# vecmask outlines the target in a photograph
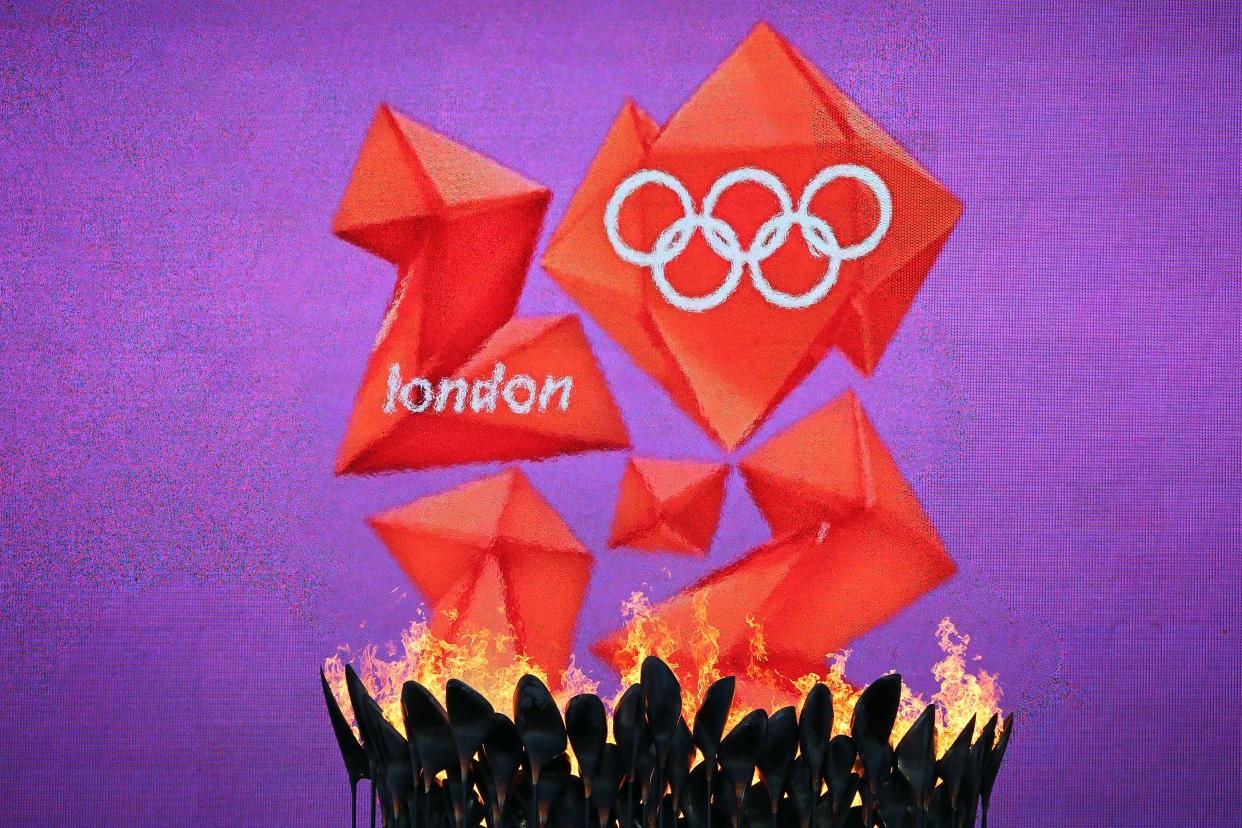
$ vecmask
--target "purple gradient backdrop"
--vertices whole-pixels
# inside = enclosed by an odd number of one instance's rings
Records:
[[[375,104],[382,99],[554,188],[549,228],[559,217],[625,95],[663,121],[760,18],[769,20],[963,199],[967,211],[875,376],[865,380],[833,355],[779,408],[760,440],[854,386],[962,569],[955,579],[858,643],[849,674],[863,682],[894,666],[928,691],[935,621],[948,614],[973,636],[979,666],[999,673],[1021,727],[998,790],[995,825],[1226,825],[1238,819],[1232,773],[1242,759],[1240,525],[1239,196],[1242,16],[1236,3],[1160,9],[1148,4],[899,2],[689,4],[614,2],[546,8],[503,0],[497,5],[251,4],[2,7],[0,402],[0,639],[8,681],[0,696],[1,812],[9,824],[345,824],[348,792],[316,686],[315,666],[339,644],[389,641],[411,617],[418,597],[362,522],[365,515],[495,470],[495,466],[338,481],[331,461],[394,276],[384,265],[328,235],[328,222]],[[735,476],[711,558],[696,562],[602,551],[624,455],[608,453],[522,466],[600,559],[580,628],[580,647],[617,622],[620,597],[639,586],[660,598],[768,536]],[[588,331],[640,452],[666,456],[722,456],[589,320]],[[578,310],[536,266],[520,305],[525,314]]]

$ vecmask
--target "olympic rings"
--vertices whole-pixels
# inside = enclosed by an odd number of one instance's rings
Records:
[[[820,302],[835,285],[842,262],[863,257],[876,248],[891,226],[893,199],[884,181],[871,169],[855,164],[838,164],[819,171],[806,186],[796,207],[781,181],[771,172],[756,168],[738,168],[716,179],[698,211],[693,199],[680,180],[660,170],[640,170],[620,183],[605,207],[604,220],[607,236],[619,259],[650,270],[655,286],[670,305],[686,311],[701,312],[718,306],[733,294],[746,270],[759,293],[772,305],[788,309],[806,308]],[[842,248],[830,224],[810,212],[811,199],[824,187],[838,178],[853,178],[871,190],[879,205],[879,220],[873,231],[861,242]],[[638,189],[651,183],[673,191],[684,214],[659,234],[651,250],[645,253],[629,246],[619,235],[619,213],[625,201]],[[821,281],[805,293],[795,295],[776,289],[764,276],[760,265],[783,245],[793,228],[797,226],[811,255],[828,258],[828,267]],[[756,232],[749,248],[743,248],[734,228],[712,214],[719,199],[730,187],[743,182],[755,183],[769,190],[777,199],[781,212],[764,222]],[[701,231],[711,250],[731,265],[722,285],[703,296],[686,296],[675,289],[665,275],[665,267],[686,250],[696,231]]]

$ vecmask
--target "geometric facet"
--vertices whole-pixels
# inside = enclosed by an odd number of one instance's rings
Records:
[[[370,363],[338,456],[337,474],[367,474],[478,462],[544,458],[586,451],[624,449],[630,445],[621,417],[576,316],[513,319],[488,338],[462,366],[442,374],[423,374],[407,340],[394,340],[392,347],[377,350]],[[569,377],[569,384],[555,384]]]
[[[618,116],[542,259],[546,271],[711,435],[729,451],[741,444],[834,345],[866,374],[873,370],[961,213],[961,204],[801,55],[766,25],[759,25],[661,128],[630,102]],[[720,191],[710,212],[713,221],[676,225],[680,219],[707,214],[706,199],[726,176],[743,169],[772,175],[795,204],[820,173],[831,168],[869,171],[881,185],[843,176],[813,191],[806,209],[824,224],[791,223],[778,245],[768,220],[793,214],[770,189],[743,180]],[[605,211],[620,185],[640,170],[651,170],[683,187],[684,197],[671,187],[648,185],[633,190],[610,220]],[[611,232],[634,252],[677,249],[657,276],[653,266],[623,258]],[[690,308],[668,301],[669,289],[683,296],[705,296],[736,278],[735,287],[716,303]],[[874,246],[855,257],[838,260],[826,255],[829,231],[838,249],[855,247],[880,229],[885,208],[889,214]],[[816,301],[795,307],[773,303],[771,294],[802,295],[820,282],[832,286]],[[758,259],[728,258],[728,251],[766,247],[761,269],[768,294],[755,276]],[[888,194],[887,208],[878,198],[879,186]]]
[[[367,520],[432,608],[431,631],[451,641],[458,630],[472,625],[494,632],[508,632],[516,651],[528,657],[557,684],[569,660],[573,632],[589,580],[593,559],[562,519],[519,470],[511,469],[372,517]]]
[[[739,469],[754,500],[770,525],[774,538],[804,527],[838,523],[864,513],[879,516],[905,527],[907,532],[934,546],[941,546],[937,534],[851,389],[766,442],[739,463]]]
[[[670,629],[695,631],[704,611],[706,622],[720,631],[720,668],[744,673],[749,663],[754,623],[760,626],[770,665],[791,679],[823,668],[827,656],[845,646],[855,637],[877,626],[950,577],[956,569],[915,497],[851,391],[780,434],[738,465],[748,487],[772,528],[774,539],[659,605],[654,612]],[[622,669],[624,629],[596,643],[594,652]],[[671,658],[679,663],[695,664],[695,641],[687,638]]]
[[[728,469],[728,465],[684,460],[669,460],[633,457],[628,462],[623,475],[613,524],[608,543],[609,548],[622,546],[651,551],[662,551],[702,556],[707,554],[718,523]]]
[[[902,528],[878,518],[860,516],[844,523],[802,529],[754,549],[737,562],[714,572],[655,608],[654,614],[668,630],[686,631],[668,657],[683,665],[698,665],[697,637],[693,634],[704,621],[719,631],[719,664],[722,673],[745,674],[751,662],[755,625],[761,630],[769,665],[789,679],[824,670],[828,656],[846,646],[852,639],[884,622],[951,575],[955,567],[939,548],[902,533]],[[622,672],[633,666],[624,662],[625,630],[619,630],[597,642],[592,651]]]
[[[333,223],[334,233],[397,265],[398,280],[368,364],[337,462],[337,474],[364,473],[494,460],[534,459],[575,452],[629,447],[625,429],[576,318],[512,319],[551,193],[547,189],[382,105],[369,129]],[[521,397],[560,380],[573,386],[555,397],[569,406],[526,406]],[[489,401],[485,386],[480,407],[460,401],[478,382],[499,384]],[[514,382],[519,401],[516,407],[494,404],[498,393],[505,398]],[[409,404],[408,383],[415,382],[414,404]]]

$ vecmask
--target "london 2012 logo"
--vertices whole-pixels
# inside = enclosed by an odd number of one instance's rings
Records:
[[[706,556],[713,543],[732,467],[772,531],[770,541],[741,553],[659,605],[648,616],[668,625],[669,661],[693,676],[704,650],[687,637],[695,630],[712,629],[714,669],[749,676],[757,629],[772,675],[795,677],[823,670],[826,658],[951,576],[956,566],[855,394],[848,391],[760,444],[751,446],[756,431],[831,350],[838,350],[865,376],[875,370],[961,214],[960,202],[799,52],[768,27],[760,24],[663,125],[629,100],[622,106],[539,259],[545,271],[720,447],[716,462],[665,457],[626,456],[607,546],[694,556]],[[338,474],[364,474],[630,450],[627,420],[648,414],[622,409],[577,315],[526,317],[515,314],[550,198],[548,189],[384,106],[372,123],[334,223],[335,233],[395,265],[398,280],[339,452]],[[453,642],[476,624],[510,635],[511,648],[558,683],[574,649],[574,630],[591,578],[593,551],[516,466],[371,518],[374,530],[431,606],[433,633]],[[626,671],[628,629],[623,626],[590,646],[607,664]]]

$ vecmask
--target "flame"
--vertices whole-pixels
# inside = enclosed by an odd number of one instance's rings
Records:
[[[932,668],[933,675],[940,683],[940,689],[932,698],[939,711],[939,726],[944,732],[956,734],[965,726],[972,715],[977,717],[977,723],[981,724],[992,715],[1000,715],[1001,689],[998,682],[998,676],[981,669],[976,677],[965,670],[966,651],[971,639],[968,634],[960,634],[949,618],[943,618],[937,629],[938,644],[947,656]]]
[[[338,704],[356,730],[345,680],[345,664],[350,662],[390,723],[404,733],[401,699],[402,685],[412,679],[427,687],[444,703],[443,690],[449,678],[457,678],[481,693],[497,709],[507,711],[511,707],[514,688],[524,674],[533,674],[550,685],[548,674],[516,649],[513,636],[476,626],[460,630],[448,641],[432,633],[427,622],[420,617],[402,634],[399,648],[391,642],[384,647],[387,657],[381,656],[375,645],[369,645],[354,659],[348,647],[343,647],[324,663],[324,672]],[[591,680],[579,669],[572,655],[555,695],[562,710],[576,693],[597,693],[598,683]]]
[[[424,620],[415,620],[401,638],[400,646],[388,644],[382,657],[375,646],[368,646],[354,659],[346,647],[325,662],[324,671],[338,703],[349,718],[352,712],[344,680],[344,664],[350,661],[390,722],[403,731],[400,698],[403,682],[413,679],[441,696],[447,679],[456,677],[476,689],[499,710],[508,711],[517,681],[528,672],[552,686],[546,673],[517,650],[511,635],[479,628],[456,632],[452,643],[433,634]],[[688,634],[697,663],[680,665],[672,659],[685,632],[674,630],[661,620],[643,594],[635,591],[622,607],[628,636],[617,654],[622,688],[604,703],[613,708],[624,689],[639,682],[642,662],[649,654],[663,658],[681,682],[684,714],[689,722],[708,687],[721,677],[719,631],[708,622],[705,601],[695,598],[695,629]],[[749,664],[737,678],[737,691],[728,727],[759,706],[772,711],[786,705],[798,706],[815,683],[824,683],[832,693],[835,717],[834,732],[849,732],[854,706],[862,690],[843,676],[850,650],[826,655],[824,672],[785,676],[768,660],[762,625],[750,617]],[[966,668],[969,635],[959,633],[949,617],[942,619],[935,634],[945,657],[931,669],[940,689],[930,697],[937,710],[938,753],[946,748],[973,715],[980,726],[991,715],[1000,715],[1002,692],[996,675],[983,670],[973,675]],[[599,684],[581,671],[572,660],[553,693],[562,710],[576,693],[598,693]],[[892,740],[895,745],[929,703],[904,684]]]
[[[626,665],[621,671],[623,688],[639,681],[642,660],[653,654],[665,660],[682,683],[684,709],[688,721],[709,685],[726,674],[719,669],[719,631],[707,622],[705,594],[694,597],[695,629],[688,635],[699,662],[684,666],[673,662],[681,632],[672,629],[657,615],[644,595],[635,591],[622,607],[628,636],[616,655],[619,663]],[[825,671],[789,677],[775,668],[768,659],[762,625],[752,617],[746,618],[752,632],[748,644],[749,660],[744,675],[738,675],[738,701],[731,711],[728,727],[732,727],[750,710],[761,706],[771,711],[787,705],[799,706],[816,682],[828,686],[834,701],[834,732],[848,734],[855,704],[863,689],[851,683],[843,676],[851,650],[826,655]],[[1002,692],[996,675],[980,669],[978,676],[966,670],[966,652],[971,636],[959,633],[948,617],[940,621],[936,635],[945,657],[931,669],[940,686],[930,699],[936,708],[938,751],[947,747],[973,715],[980,726],[992,715],[1000,716]],[[929,703],[903,683],[900,706],[892,737],[894,744],[906,733]]]

